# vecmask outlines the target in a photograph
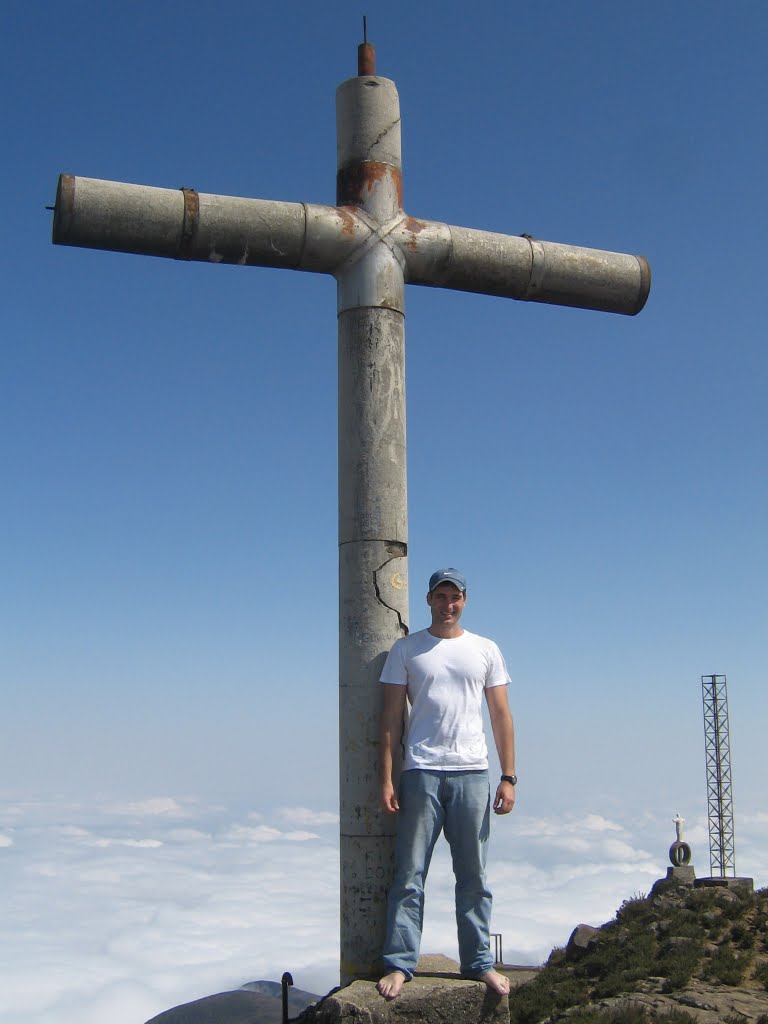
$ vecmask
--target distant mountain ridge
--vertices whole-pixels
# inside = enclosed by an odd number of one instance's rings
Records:
[[[258,992],[282,1000],[282,984],[279,982],[264,980],[260,980],[244,984],[239,990]],[[305,1006],[318,1000],[321,997],[289,985],[288,994],[289,1011],[292,1001],[299,999],[306,999]]]
[[[153,1017],[145,1024],[282,1024],[282,983],[265,980],[258,980],[244,985],[238,989],[219,993],[176,1006]],[[306,1007],[319,1000],[321,996],[290,986],[288,990],[288,1013],[291,1018],[298,1016]]]

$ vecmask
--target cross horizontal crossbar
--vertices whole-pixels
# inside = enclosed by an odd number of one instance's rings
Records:
[[[206,262],[274,267],[341,275],[361,251],[382,244],[398,257],[407,283],[482,293],[523,300],[633,315],[642,310],[650,290],[650,268],[643,257],[466,228],[400,215],[383,226],[351,205],[337,207],[203,194],[190,189],[170,189],[61,174],[59,181],[53,225],[53,241],[58,244]]]

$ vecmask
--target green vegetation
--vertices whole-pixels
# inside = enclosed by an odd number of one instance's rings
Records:
[[[708,980],[714,980],[724,985],[737,986],[743,982],[750,961],[750,957],[740,956],[726,946],[714,952],[703,970],[704,977]]]
[[[569,1024],[629,1024],[695,1024],[695,1017],[683,1011],[673,1011],[668,1014],[661,1015],[650,1013],[642,1006],[631,1004],[613,1009],[596,1009],[589,1008],[578,1011],[568,1017]]]
[[[765,989],[768,990],[768,963],[762,963],[755,969],[754,974],[755,980],[762,984]]]
[[[768,989],[768,889],[755,893],[718,887],[694,888],[666,882],[657,883],[651,896],[636,896],[621,905],[614,920],[600,928],[585,948],[554,949],[539,976],[510,995],[510,1024],[535,1024],[557,1018],[568,1010],[567,1024],[689,1024],[695,1018],[682,1011],[656,1015],[638,1003],[625,1003],[619,1008],[595,1007],[594,1002],[639,991],[672,993],[700,980],[708,984]]]

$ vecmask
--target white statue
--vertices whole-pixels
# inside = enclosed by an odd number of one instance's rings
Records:
[[[684,818],[680,816],[679,812],[677,812],[677,816],[672,820],[676,827],[677,842],[682,842],[682,827],[685,822]]]

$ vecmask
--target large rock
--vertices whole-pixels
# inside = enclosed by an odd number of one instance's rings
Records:
[[[509,998],[492,994],[482,982],[447,978],[415,977],[412,981],[406,984],[398,998],[390,1002],[383,999],[376,990],[374,981],[357,981],[329,996],[316,1008],[306,1011],[304,1019],[321,1024],[392,1024],[399,1021],[423,1024],[509,1024]]]
[[[654,983],[649,981],[641,991],[600,1001],[594,1005],[614,1008],[640,1005],[660,1016],[682,1011],[689,1015],[699,1024],[721,1024],[725,1021],[740,1019],[746,1024],[757,1021],[768,1013],[768,992],[753,989],[718,986],[697,982],[678,992],[666,994],[659,991]]]
[[[483,982],[461,979],[458,963],[440,954],[421,957],[415,977],[405,985],[397,998],[389,1002],[380,997],[374,981],[357,981],[331,994],[317,1006],[307,1010],[301,1020],[318,1024],[393,1024],[400,1022],[424,1024],[509,1024],[509,1002],[507,997],[491,993]]]
[[[573,959],[580,956],[594,948],[600,939],[601,929],[585,924],[579,924],[572,932],[566,947],[566,954],[569,959]]]

